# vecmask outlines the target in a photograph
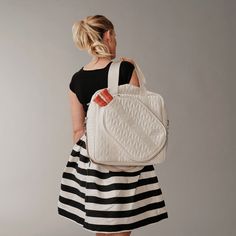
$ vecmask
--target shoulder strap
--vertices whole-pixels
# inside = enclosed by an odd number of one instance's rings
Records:
[[[117,94],[118,94],[118,90],[119,74],[119,70],[121,61],[113,61],[110,66],[109,68],[108,75],[108,86],[110,93],[114,95]]]
[[[121,61],[122,60],[117,60],[119,61],[113,61],[110,66],[109,68],[108,75],[108,87],[111,93],[111,94],[115,95],[118,94],[118,89],[119,83],[118,85],[119,79],[119,72]],[[140,85],[140,93],[144,95],[146,94],[146,89],[144,84],[146,83],[146,80],[140,68],[136,62],[134,62],[134,64],[137,74]]]

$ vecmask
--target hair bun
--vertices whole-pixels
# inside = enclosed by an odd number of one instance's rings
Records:
[[[107,45],[103,42],[102,37],[104,32],[108,30],[113,30],[114,26],[111,21],[106,18],[105,16],[101,15],[95,15],[93,16],[89,16],[74,23],[72,27],[72,34],[73,40],[76,46],[77,47],[83,50],[83,49],[87,49],[89,54],[98,56],[99,57],[108,57],[112,56]]]

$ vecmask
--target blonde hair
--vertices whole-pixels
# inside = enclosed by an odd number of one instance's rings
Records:
[[[108,30],[110,30],[112,34],[114,30],[114,26],[111,21],[106,18],[105,16],[101,15],[96,15],[92,16],[88,16],[82,20],[78,21],[73,24],[72,29],[73,40],[77,48],[83,50],[87,49],[89,54],[94,55],[98,57],[109,57],[112,55],[109,51],[109,49],[106,44],[102,41],[103,39],[103,34]]]

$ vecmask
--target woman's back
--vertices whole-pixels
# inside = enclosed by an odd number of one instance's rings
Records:
[[[112,61],[111,61],[104,67],[99,69],[87,70],[82,67],[80,70],[73,74],[72,78],[70,82],[69,86],[72,92],[74,92],[78,98],[78,99],[83,106],[85,113],[87,112],[88,106],[92,96],[97,90],[108,87],[108,72]],[[134,69],[134,65],[131,62],[127,61],[122,61],[120,66],[119,77],[119,85],[125,84],[129,83]]]

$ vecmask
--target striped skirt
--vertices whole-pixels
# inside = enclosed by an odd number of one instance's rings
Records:
[[[155,170],[153,165],[135,167],[127,171],[113,171],[109,170],[102,165],[90,161],[86,150],[85,133],[73,147],[67,163],[63,171],[61,181],[58,202],[57,204],[58,214],[82,226],[85,230],[96,233],[112,233],[127,232],[159,221],[168,218],[167,210]]]

